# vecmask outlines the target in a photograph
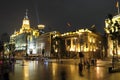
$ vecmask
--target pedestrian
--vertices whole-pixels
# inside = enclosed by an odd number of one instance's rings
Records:
[[[92,65],[94,65],[94,59],[91,60]]]
[[[95,67],[97,63],[97,59],[94,59],[94,65]]]
[[[90,63],[87,61],[86,65],[87,63],[87,68],[89,72],[90,70]]]
[[[81,63],[79,63],[79,72],[81,76],[82,74],[83,68],[83,64]]]
[[[63,70],[61,73],[61,80],[66,80],[66,72]]]
[[[84,60],[84,70],[86,66],[86,60]]]
[[[9,73],[10,72],[6,71],[5,72],[3,75],[3,79],[6,80],[10,80],[9,77]]]

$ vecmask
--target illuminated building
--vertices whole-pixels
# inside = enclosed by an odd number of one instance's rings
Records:
[[[60,33],[56,31],[51,31],[53,32],[49,32],[42,34],[37,38],[36,42],[36,46],[37,52],[38,54],[43,56],[46,57],[53,57],[54,55],[54,50],[53,52],[54,46],[54,42],[53,44],[54,40],[53,36],[58,35],[60,35]]]
[[[119,14],[115,16],[109,15],[108,19],[105,20],[105,29],[104,27],[107,38],[108,46],[107,52],[108,54],[108,57],[112,57],[114,55],[118,57],[120,56],[120,14]]]
[[[10,42],[11,44],[15,44],[15,52],[19,53],[21,53],[17,55],[23,55],[23,56],[27,54],[37,54],[41,55],[45,57],[58,57],[56,58],[68,57],[68,54],[70,58],[76,57],[80,57],[78,56],[78,52],[83,52],[86,58],[101,58],[103,55],[103,51],[102,40],[101,35],[94,32],[90,30],[86,29],[80,29],[77,31],[73,32],[69,32],[62,34],[56,31],[49,32],[45,33],[44,32],[43,30],[45,26],[43,25],[38,25],[38,29],[34,29],[30,27],[30,22],[26,11],[26,15],[23,20],[22,26],[19,31],[15,31],[14,34],[12,34],[10,38]]]
[[[36,54],[36,39],[39,35],[39,31],[36,29],[32,29],[30,26],[30,22],[27,14],[27,10],[26,13],[26,14],[23,20],[22,26],[19,31],[15,31],[10,37],[10,42],[11,44],[15,44],[15,52],[19,53],[21,53],[17,55],[23,55],[23,56],[27,54]]]
[[[78,52],[83,52],[83,54],[84,54],[86,58],[100,58],[104,55],[101,54],[103,54],[102,49],[103,45],[102,47],[102,39],[101,35],[98,34],[91,31],[87,29],[79,29],[78,31],[72,32],[68,32],[61,35],[62,38],[63,36],[65,43],[65,45],[66,53],[69,54],[70,57],[78,57]]]
[[[82,52],[85,56],[85,58],[90,58],[88,59],[95,58],[102,58],[104,55],[103,50],[102,39],[101,35],[93,32],[87,29],[79,29],[78,31],[72,32],[68,32],[63,34],[59,34],[61,33],[55,31],[51,32],[45,33],[39,36],[39,38],[38,38],[36,43],[37,43],[36,47],[37,49],[37,53],[38,53],[43,56],[50,57],[55,57],[59,58],[68,57],[72,58],[74,57],[79,58],[79,54],[77,53]]]

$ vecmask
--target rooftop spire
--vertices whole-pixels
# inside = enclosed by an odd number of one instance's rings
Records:
[[[119,15],[120,12],[119,9],[119,2],[117,0],[116,7],[118,10],[117,9]]]
[[[25,18],[28,19],[28,9],[26,9]]]

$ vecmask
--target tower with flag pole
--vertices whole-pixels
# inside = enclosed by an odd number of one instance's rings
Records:
[[[119,2],[117,0],[116,7],[119,15],[120,10],[119,12]]]

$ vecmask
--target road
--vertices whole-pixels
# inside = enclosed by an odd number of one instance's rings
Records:
[[[16,61],[15,65],[12,66],[12,68],[9,73],[9,79],[12,80],[116,80],[120,79],[120,74],[119,72],[115,73],[110,73],[108,72],[108,68],[111,64],[110,61],[99,61],[97,62],[97,66],[92,66],[90,67],[90,71],[86,68],[83,69],[82,76],[79,71],[79,67],[75,60],[67,61],[61,61],[63,62],[55,61],[48,61],[50,60],[44,61],[23,61],[19,60],[17,61]]]

